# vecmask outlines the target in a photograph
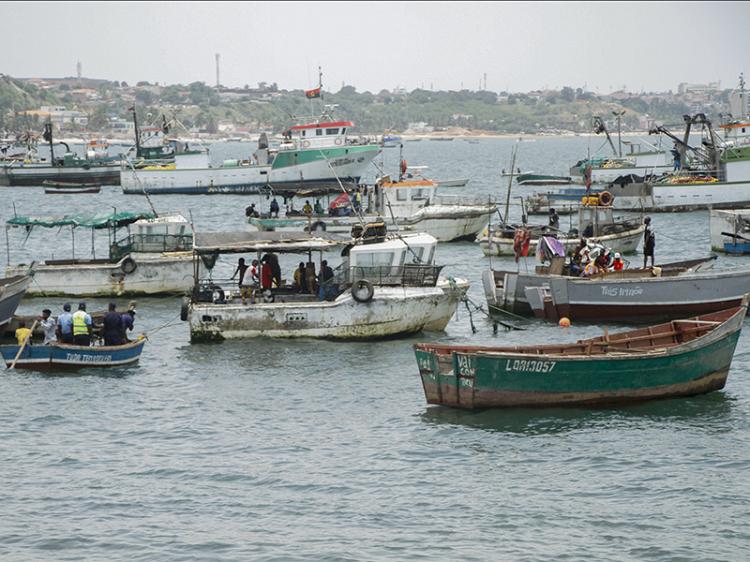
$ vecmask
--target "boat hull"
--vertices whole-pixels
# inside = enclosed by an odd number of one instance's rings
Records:
[[[42,186],[45,181],[52,182],[75,183],[94,183],[102,185],[120,185],[120,166],[93,166],[89,168],[79,167],[64,167],[6,166],[0,173],[0,185],[11,186]]]
[[[348,290],[331,302],[324,301],[279,303],[235,304],[191,303],[188,315],[192,341],[205,341],[256,337],[293,338],[297,337],[354,340],[378,339],[395,337],[422,331],[443,331],[455,312],[458,304],[468,286],[467,282],[458,279],[453,283],[441,278],[436,287],[391,287],[375,286],[373,299],[365,304],[355,301]]]
[[[27,345],[22,352],[15,364],[14,368],[45,371],[77,370],[83,368],[121,367],[136,363],[139,359],[146,341],[142,339],[120,346],[80,346],[59,344],[53,345]],[[19,350],[19,345],[0,345],[0,354],[7,368],[12,364]]]
[[[31,281],[30,277],[19,275],[18,277],[12,276],[8,278],[0,280],[0,326],[7,324],[12,318],[16,310],[28,288]]]
[[[160,254],[140,253],[131,255],[116,262],[101,261],[92,263],[83,261],[65,260],[49,263],[43,262],[38,264],[13,266],[6,268],[7,275],[31,274],[34,278],[27,292],[31,296],[127,296],[173,294],[182,294],[187,292],[193,287],[194,281],[193,256],[192,252],[176,252]],[[126,274],[127,267],[125,263],[129,257],[136,263],[136,270]]]
[[[379,147],[374,146],[351,146],[332,149],[302,150],[297,153],[279,153],[272,165],[174,169],[123,169],[121,182],[125,194],[142,194],[146,192],[154,194],[222,194],[266,192],[271,188],[276,191],[321,190],[341,190],[339,182],[348,188],[356,187],[373,159],[379,153]]]
[[[639,322],[682,317],[722,310],[739,305],[744,295],[750,292],[750,268],[737,272],[722,272],[701,273],[668,277],[656,277],[636,279],[595,279],[587,280],[558,276],[550,277],[544,284],[548,286],[550,302],[540,308],[538,301],[532,307],[535,316],[555,321],[562,317],[566,317],[573,321]]]
[[[494,205],[461,206],[457,205],[435,205],[426,207],[408,217],[396,217],[395,221],[399,232],[423,232],[431,235],[441,242],[448,242],[460,240],[473,240],[476,236],[488,223],[495,209]],[[309,222],[307,217],[298,217],[277,219],[253,218],[248,219],[249,224],[263,231],[292,231],[296,232],[320,229],[332,233],[349,235],[353,226],[362,224],[362,219],[365,223],[381,221],[382,217],[371,215],[361,219],[355,216],[347,217],[312,217]]]
[[[632,254],[636,252],[643,238],[645,227],[642,225],[637,228],[625,232],[596,237],[586,238],[593,243],[601,244],[617,252],[625,254]],[[484,236],[478,241],[485,256],[515,256],[513,238],[492,237]],[[573,250],[580,244],[580,237],[559,239],[564,245],[566,253]],[[529,255],[535,255],[538,239],[531,239],[529,247]]]
[[[724,387],[745,315],[744,308],[715,330],[703,336],[671,348],[641,353],[612,353],[608,356],[515,354],[511,352],[464,353],[457,351],[446,356],[415,346],[415,352],[427,403],[471,409],[502,407],[591,406],[704,394]]]

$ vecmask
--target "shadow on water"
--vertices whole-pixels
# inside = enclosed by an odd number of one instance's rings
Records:
[[[528,435],[555,434],[573,431],[605,428],[613,425],[640,426],[647,424],[664,424],[670,427],[676,423],[684,427],[694,426],[702,428],[723,427],[731,416],[735,400],[721,390],[707,395],[692,397],[649,401],[637,404],[595,408],[512,408],[471,411],[438,406],[430,406],[419,416],[423,422],[434,425],[460,426],[494,432],[515,433]]]

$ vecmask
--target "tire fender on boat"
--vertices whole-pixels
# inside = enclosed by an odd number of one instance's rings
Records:
[[[366,303],[372,300],[374,293],[374,288],[371,282],[365,279],[361,279],[354,283],[351,289],[352,298],[359,303]]]
[[[302,143],[302,146],[305,148],[309,148],[310,146],[310,141],[306,140],[305,139]]]
[[[334,142],[335,142],[336,145],[342,145],[343,142],[341,138],[336,138]]]
[[[324,221],[315,221],[310,227],[310,232],[315,232],[319,231],[324,232],[326,231],[327,227]]]
[[[187,321],[188,319],[189,305],[190,301],[187,297],[183,297],[181,305],[180,316],[181,321]]]
[[[122,262],[120,267],[124,274],[131,274],[135,272],[137,268],[137,264],[133,258],[127,256]]]

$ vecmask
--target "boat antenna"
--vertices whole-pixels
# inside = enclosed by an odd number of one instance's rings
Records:
[[[51,120],[51,116],[46,124],[45,122],[43,135],[43,139],[47,141],[49,145],[50,151],[50,160],[51,166],[55,166],[54,154],[53,143],[53,129]]]
[[[138,127],[136,109],[135,104],[128,110],[132,112],[134,126],[135,136],[136,158],[141,158],[140,137],[140,133]]]

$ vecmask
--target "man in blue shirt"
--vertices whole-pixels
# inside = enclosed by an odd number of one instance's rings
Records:
[[[64,311],[58,318],[59,340],[63,343],[72,345],[74,344],[73,331],[73,322],[71,310],[71,306],[69,303],[65,303],[63,307]]]
[[[103,322],[103,330],[104,346],[116,346],[122,344],[122,320],[121,315],[117,312],[115,303],[109,303],[108,312],[105,316]]]

